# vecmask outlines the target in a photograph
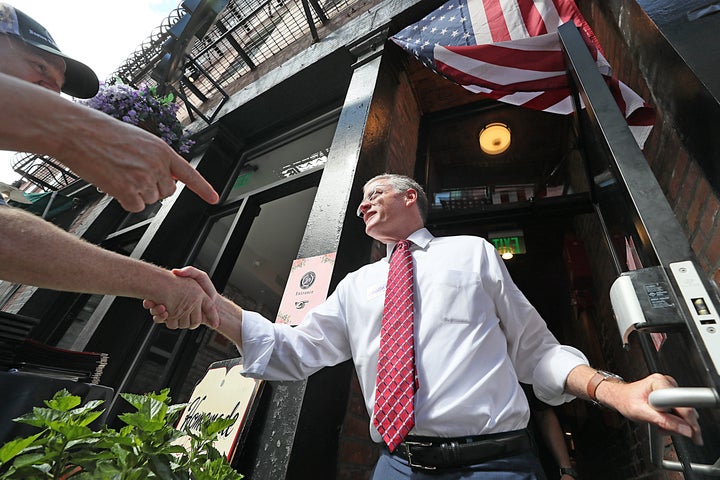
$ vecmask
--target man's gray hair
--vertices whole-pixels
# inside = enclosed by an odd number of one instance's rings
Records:
[[[422,186],[412,178],[405,175],[389,173],[383,173],[385,174],[378,175],[367,181],[364,186],[365,188],[370,184],[379,180],[386,180],[389,185],[399,192],[404,192],[410,189],[413,189],[418,193],[417,204],[423,223],[424,223],[427,217],[429,206],[427,196]]]

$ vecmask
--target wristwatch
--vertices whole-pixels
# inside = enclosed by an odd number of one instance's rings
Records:
[[[561,478],[564,475],[568,475],[576,479],[578,479],[578,475],[574,468],[572,467],[560,467],[560,474]]]
[[[601,370],[597,370],[595,374],[591,378],[587,385],[587,393],[590,399],[597,404],[596,391],[599,385],[604,381],[609,381],[615,383],[625,383],[624,379],[618,375],[605,371]]]

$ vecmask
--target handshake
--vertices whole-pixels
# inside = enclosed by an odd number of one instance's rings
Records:
[[[204,272],[190,266],[179,269],[173,269],[171,274],[175,277],[172,282],[174,291],[163,298],[147,299],[143,300],[143,307],[149,311],[155,323],[164,323],[169,329],[195,329],[204,324],[213,329],[218,329],[221,323],[219,310],[227,300],[218,293],[208,275]]]

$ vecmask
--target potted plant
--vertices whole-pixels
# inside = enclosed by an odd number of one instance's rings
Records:
[[[79,100],[80,103],[101,111],[117,119],[140,127],[160,137],[177,152],[181,154],[188,153],[190,148],[194,143],[184,132],[181,124],[177,118],[178,104],[174,102],[174,97],[172,93],[165,96],[158,95],[156,87],[145,84],[136,89],[126,84],[118,83],[114,84],[102,84],[96,97],[85,100]]]
[[[174,426],[185,404],[171,405],[168,388],[160,392],[141,395],[124,393],[120,395],[137,410],[117,417],[126,425],[117,431],[106,426],[93,430],[89,425],[103,413],[99,408],[103,400],[90,401],[81,406],[81,398],[62,390],[44,404],[48,408],[36,407],[31,412],[14,420],[40,428],[38,433],[13,440],[0,447],[0,479],[65,479],[78,480],[101,479],[124,480],[156,479],[179,480],[237,480],[244,478],[230,466],[226,458],[212,445],[218,433],[232,424],[234,420],[225,418],[203,421],[198,432],[177,430]]]

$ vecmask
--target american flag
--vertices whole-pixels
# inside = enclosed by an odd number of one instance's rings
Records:
[[[615,78],[594,34],[572,0],[450,0],[418,22],[407,27],[392,37],[393,41],[412,54],[434,71],[473,92],[485,95],[502,102],[558,114],[570,114],[574,111],[557,29],[562,24],[572,20],[578,26],[599,69],[626,119],[640,147],[644,145],[654,122],[654,114],[642,98],[626,85]]]

